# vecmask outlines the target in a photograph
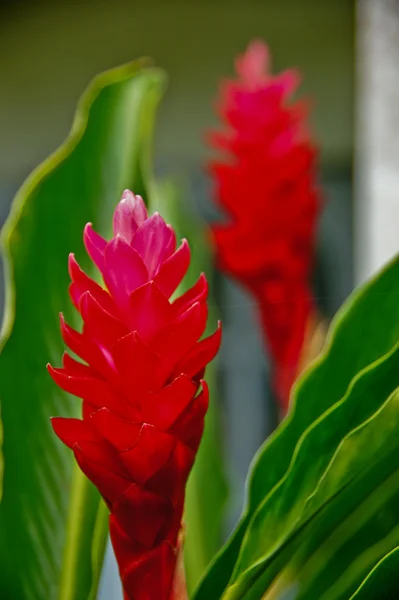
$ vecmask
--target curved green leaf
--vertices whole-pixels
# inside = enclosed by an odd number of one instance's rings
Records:
[[[362,513],[371,513],[380,506],[387,507],[387,499],[392,498],[392,505],[397,510],[395,501],[399,496],[399,439],[397,423],[397,417],[399,409],[399,391],[395,391],[377,412],[364,423],[349,434],[342,442],[313,495],[309,498],[301,517],[282,542],[274,546],[271,551],[252,564],[246,571],[241,573],[234,584],[229,587],[223,598],[236,598],[252,600],[262,597],[267,598],[264,594],[284,569],[286,581],[301,586],[301,561],[296,560],[296,564],[290,566],[290,560],[305,541],[311,539],[311,546],[316,547],[315,539],[324,539],[338,528],[347,517],[362,506]],[[398,540],[399,528],[396,526],[396,545]],[[339,597],[346,598],[351,595],[347,593]],[[374,562],[378,562],[380,555]]]
[[[377,362],[362,371],[354,378],[344,398],[334,405],[308,428],[298,442],[289,470],[258,508],[247,530],[246,537],[243,542],[239,559],[236,566],[236,572],[261,558],[257,554],[263,555],[268,544],[274,547],[278,542],[298,521],[310,496],[314,493],[324,472],[343,438],[372,415],[399,385],[399,344],[392,351]],[[247,543],[250,537],[251,543]]]
[[[330,329],[325,348],[320,356],[295,385],[293,393],[293,406],[287,418],[261,448],[254,459],[248,485],[248,502],[242,518],[229,542],[219,554],[197,590],[195,600],[215,600],[220,598],[232,574],[249,522],[258,507],[284,476],[289,468],[297,442],[310,425],[343,398],[350,383],[357,373],[390,351],[399,338],[399,304],[393,291],[399,280],[399,262],[397,258],[368,283],[353,294],[338,313]]]
[[[379,562],[370,573],[355,593],[351,596],[350,600],[394,600],[399,597],[399,580],[398,576],[399,570],[399,547],[396,547]]]
[[[364,501],[344,518],[331,534],[322,539],[323,532],[313,534],[311,540],[303,545],[300,556],[296,561],[296,568],[300,573],[300,588],[297,600],[310,600],[316,597],[322,599],[339,599],[346,600],[359,583],[382,556],[386,555],[398,544],[399,528],[399,495],[396,474],[380,486]]]
[[[216,402],[218,387],[216,383],[215,362],[208,367],[206,378],[209,386],[211,403],[208,411],[204,433],[194,466],[187,485],[185,507],[184,521],[186,528],[186,537],[184,549],[184,555],[186,572],[187,588],[190,597],[197,584],[210,562],[222,545],[224,509],[227,496],[227,491],[221,455],[220,440],[220,427]]]
[[[18,193],[2,235],[2,240],[6,261],[6,309],[1,339],[2,351],[0,358],[0,395],[4,433],[4,494],[0,509],[0,597],[29,600],[59,599],[80,600],[95,595],[102,558],[103,540],[107,533],[106,520],[99,510],[99,496],[94,487],[75,469],[70,451],[63,446],[52,432],[49,421],[51,415],[78,415],[80,403],[57,389],[45,371],[46,362],[59,363],[63,349],[57,314],[61,309],[70,323],[75,320],[67,295],[68,284],[67,257],[72,249],[87,270],[91,268],[83,250],[82,233],[85,223],[91,220],[102,234],[108,234],[113,210],[124,188],[129,187],[143,194],[145,161],[148,150],[148,133],[152,126],[155,106],[163,86],[164,76],[159,70],[143,68],[145,64],[133,63],[99,76],[93,81],[79,103],[71,133],[66,142],[30,176]],[[97,545],[92,549],[93,534]]]
[[[305,522],[317,514],[323,503],[315,505],[321,480],[325,485],[326,477],[324,473],[343,439],[375,412],[385,400],[399,385],[399,344],[387,355],[360,373],[353,381],[345,397],[314,423],[305,433],[297,445],[289,471],[258,508],[247,530],[241,549],[233,579],[241,581],[239,594],[235,597],[240,597],[248,581],[254,579],[255,573],[264,571],[274,555],[290,536]],[[341,487],[347,484],[341,482],[342,476],[350,478],[351,471],[347,468],[338,471]],[[329,491],[330,496],[324,497],[324,502],[328,502],[338,489],[335,479]],[[368,460],[373,459],[373,454],[367,453]],[[311,513],[308,507],[310,503],[313,507]]]

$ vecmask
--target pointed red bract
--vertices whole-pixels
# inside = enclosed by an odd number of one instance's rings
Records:
[[[68,259],[71,278],[70,295],[83,320],[82,333],[75,331],[61,319],[61,331],[66,345],[85,362],[81,363],[65,352],[62,368],[47,367],[51,376],[62,389],[83,399],[82,419],[52,418],[54,432],[72,450],[81,469],[98,488],[110,510],[110,530],[123,585],[125,600],[171,600],[184,501],[185,486],[202,435],[208,402],[208,389],[202,378],[207,364],[215,357],[220,344],[220,326],[215,334],[201,340],[207,321],[207,283],[203,274],[193,287],[174,300],[170,299],[186,273],[190,260],[189,248],[185,239],[177,250],[175,234],[158,213],[149,218],[142,198],[127,190],[116,208],[113,221],[114,237],[108,242],[96,233],[89,223],[84,230],[84,241],[88,254],[102,274],[106,287],[102,288],[81,270],[73,255]]]
[[[296,376],[299,358],[309,320],[314,310],[314,305],[309,280],[313,262],[316,224],[320,203],[320,195],[316,183],[316,152],[310,140],[305,123],[307,107],[304,103],[291,101],[290,97],[297,87],[300,79],[297,72],[290,70],[274,76],[270,72],[270,60],[268,48],[260,41],[254,41],[236,62],[237,80],[224,82],[221,89],[218,111],[225,125],[222,129],[209,135],[210,145],[219,151],[219,158],[210,163],[209,170],[215,182],[215,199],[227,217],[226,223],[214,225],[212,229],[219,267],[246,287],[257,299],[266,340],[274,363],[275,387],[283,412],[287,409],[290,388]]]

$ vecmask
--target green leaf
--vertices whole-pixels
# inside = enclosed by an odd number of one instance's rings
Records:
[[[359,374],[350,387],[345,398],[334,406],[308,429],[297,446],[290,470],[257,510],[246,532],[232,582],[224,597],[256,599],[268,589],[282,570],[288,570],[290,578],[300,587],[296,597],[301,598],[303,591],[303,566],[313,553],[319,552],[319,547],[336,529],[343,519],[347,520],[349,515],[363,502],[361,514],[363,518],[369,510],[376,510],[382,484],[399,466],[399,460],[392,460],[391,444],[399,445],[394,416],[399,404],[399,394],[395,393],[387,403],[383,404],[385,400],[399,385],[399,345],[392,352]],[[399,495],[399,477],[389,482],[388,493]],[[351,554],[345,555],[345,571],[352,557],[356,559],[361,551],[360,545]],[[329,581],[321,581],[317,597],[322,599]],[[300,544],[300,557],[296,556],[293,567],[290,560]],[[387,500],[383,494],[382,507]],[[365,548],[370,544],[366,537]],[[350,582],[346,576],[345,587]]]
[[[313,496],[309,501],[304,517],[308,519],[310,511],[318,508],[320,512],[317,518],[310,521],[304,533],[308,538],[317,562],[319,552],[328,560],[329,550],[335,545],[340,558],[340,569],[335,568],[335,576],[324,581],[319,576],[313,589],[304,589],[302,565],[297,563],[297,579],[300,583],[298,599],[303,597],[302,590],[312,599],[314,591],[321,600],[336,598],[344,600],[350,597],[367,574],[383,557],[399,544],[399,465],[397,419],[399,404],[399,393],[397,389],[382,407],[368,420],[344,439],[339,450]],[[317,547],[317,538],[324,539],[324,546]],[[309,556],[309,547],[302,552]],[[343,546],[342,539],[346,542]]]
[[[220,425],[216,402],[218,389],[215,379],[215,363],[211,363],[207,370],[206,378],[209,388],[211,400],[206,420],[204,433],[194,466],[188,481],[186,492],[184,521],[186,528],[186,535],[184,553],[187,587],[190,596],[195,588],[210,562],[222,545],[223,526],[225,514],[224,510],[227,497],[227,489],[221,454],[220,439]]]
[[[185,564],[187,588],[190,596],[210,562],[222,545],[224,511],[227,495],[227,488],[221,450],[220,424],[217,404],[218,390],[216,375],[216,360],[207,367],[206,378],[210,393],[210,404],[205,423],[204,433],[194,466],[188,481],[186,492],[184,521],[185,525],[184,559]],[[210,248],[207,243],[205,225],[201,218],[187,206],[188,200],[182,195],[187,186],[183,182],[179,185],[173,181],[168,180],[157,184],[152,190],[150,206],[154,210],[159,210],[167,221],[174,226],[178,239],[184,237],[189,241],[191,252],[191,265],[183,287],[178,289],[179,294],[194,284],[201,272],[205,272],[210,282],[214,274]],[[213,297],[209,298],[209,319],[206,333],[210,334],[216,328],[217,312]]]
[[[399,568],[399,547],[396,547],[378,563],[363,582],[355,593],[351,596],[350,600],[392,600],[399,597],[399,582],[398,578]]]
[[[258,508],[287,473],[298,441],[312,424],[344,397],[350,383],[359,372],[390,351],[399,338],[399,305],[393,292],[399,280],[399,260],[396,259],[382,272],[350,297],[338,314],[331,327],[324,351],[311,367],[298,381],[293,392],[293,406],[287,418],[261,448],[254,460],[249,478],[248,501],[241,520],[226,546],[222,549],[201,583],[195,596],[195,600],[210,600],[220,598],[233,572],[240,550],[244,553],[243,540],[248,540],[248,525]],[[265,543],[273,538],[268,531]],[[306,458],[311,465],[311,455]],[[288,520],[296,517],[288,515]],[[286,505],[287,513],[291,507]]]
[[[379,486],[353,510],[349,510],[347,515],[331,534],[322,539],[323,531],[313,531],[311,540],[303,545],[295,568],[300,569],[300,592],[297,599],[328,598],[341,598],[346,600],[374,565],[398,544],[399,496],[396,476],[387,479],[383,485]]]
[[[163,73],[139,63],[133,63],[97,76],[79,102],[71,133],[65,143],[29,177],[18,193],[2,235],[2,240],[6,261],[6,310],[2,333],[0,364],[0,395],[4,433],[4,494],[0,508],[0,597],[29,600],[80,600],[95,597],[107,530],[107,521],[96,490],[73,465],[73,457],[52,432],[49,421],[50,415],[75,416],[80,413],[80,402],[57,389],[46,372],[45,363],[60,364],[63,345],[59,331],[58,312],[63,311],[68,321],[73,323],[75,319],[67,293],[69,282],[67,263],[68,252],[74,251],[86,270],[91,268],[83,248],[82,233],[85,223],[91,221],[102,234],[109,234],[112,212],[124,188],[128,187],[144,195],[148,152],[148,137],[152,128],[155,107],[164,84]]]
[[[107,544],[107,537],[104,533],[108,531],[109,510],[104,501],[100,498],[93,533],[91,547],[92,580],[90,592],[88,600],[97,600],[99,583]]]

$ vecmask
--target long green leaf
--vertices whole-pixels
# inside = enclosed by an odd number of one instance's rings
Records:
[[[369,574],[359,587],[357,591],[351,596],[350,600],[394,600],[399,597],[399,580],[398,576],[399,570],[399,547],[396,547],[379,562]]]
[[[323,531],[313,533],[311,540],[302,546],[295,568],[300,574],[300,588],[297,600],[310,600],[316,597],[322,599],[339,599],[346,600],[359,583],[382,556],[386,555],[398,544],[399,530],[399,496],[397,476],[393,476],[382,485],[377,487],[369,496],[359,503],[358,507],[347,515],[331,534],[326,536]]]
[[[399,339],[399,304],[392,290],[396,289],[399,278],[399,261],[397,258],[383,271],[351,296],[339,312],[331,327],[324,351],[312,366],[296,384],[291,412],[279,428],[266,442],[253,461],[249,482],[248,502],[242,518],[229,542],[219,554],[197,590],[195,600],[215,600],[221,597],[234,569],[250,521],[259,506],[287,472],[291,462],[296,444],[308,427],[335,404],[343,398],[351,381],[357,374],[389,351]]]
[[[308,499],[315,491],[324,472],[343,438],[372,415],[399,385],[399,344],[378,362],[363,370],[356,376],[343,399],[334,405],[308,428],[297,445],[289,470],[258,508],[247,530],[236,567],[237,572],[260,560],[266,551],[267,547],[274,548],[299,521]]]
[[[266,591],[283,569],[287,567],[297,545],[301,544],[301,563],[312,552],[318,551],[318,547],[363,500],[362,514],[375,507],[382,483],[399,467],[399,463],[392,460],[392,445],[399,444],[396,421],[393,417],[398,408],[399,396],[397,392],[380,408],[391,388],[396,389],[399,384],[399,349],[397,349],[377,366],[369,368],[354,384],[349,395],[307,431],[297,449],[296,457],[286,478],[266,499],[254,517],[248,529],[237,566],[235,582],[231,584],[224,597],[256,599]],[[296,568],[290,569],[291,576],[297,584],[301,584],[302,572],[297,560]],[[399,476],[391,482],[387,489],[389,494],[399,496]],[[306,553],[302,550],[302,545],[310,540]],[[291,495],[292,510],[285,508]],[[335,440],[344,440],[337,447]],[[357,426],[365,417],[367,421]],[[306,467],[306,457],[311,458]],[[378,412],[369,416],[373,409]],[[358,493],[359,480],[362,484]],[[362,551],[359,546],[357,555]],[[303,479],[298,484],[301,474]]]
[[[221,454],[219,417],[216,402],[218,388],[216,380],[215,363],[208,367],[206,378],[209,386],[211,402],[206,419],[204,434],[193,469],[187,484],[184,519],[186,527],[186,537],[184,551],[187,584],[187,588],[190,596],[195,588],[210,562],[222,545],[224,510],[227,497],[227,490]]]
[[[108,234],[113,210],[124,188],[129,187],[144,195],[145,161],[156,102],[160,95],[164,77],[158,70],[144,68],[143,64],[133,63],[97,76],[80,101],[70,135],[65,143],[29,177],[18,193],[2,235],[2,240],[6,263],[6,308],[1,340],[0,373],[0,395],[4,433],[4,494],[0,508],[0,597],[9,600],[83,600],[95,596],[107,527],[99,505],[98,493],[77,470],[73,474],[71,454],[52,433],[49,421],[51,415],[78,415],[80,403],[57,389],[45,372],[46,362],[59,363],[63,349],[58,322],[58,312],[62,310],[70,322],[75,320],[67,295],[68,284],[67,259],[69,251],[74,251],[84,267],[91,270],[83,249],[82,232],[85,222],[92,221],[102,234]],[[92,548],[93,534],[97,546]]]

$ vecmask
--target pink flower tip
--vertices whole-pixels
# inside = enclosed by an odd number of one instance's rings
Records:
[[[131,190],[124,190],[121,200],[117,206],[114,214],[113,225],[114,236],[119,234],[124,238],[126,242],[130,243],[139,226],[148,218],[147,211],[144,201],[140,195],[135,195]]]
[[[267,46],[261,39],[251,41],[244,54],[240,55],[236,60],[236,69],[240,77],[247,83],[254,86],[258,81],[267,79],[270,66],[270,54]]]

